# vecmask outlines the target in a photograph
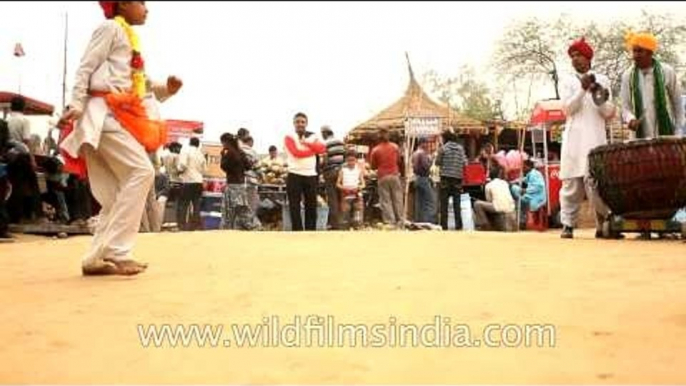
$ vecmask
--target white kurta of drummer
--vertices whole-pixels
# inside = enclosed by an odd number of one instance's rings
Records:
[[[561,97],[566,118],[566,123],[562,138],[560,179],[568,179],[582,177],[588,174],[588,154],[593,148],[606,144],[606,120],[612,117],[615,112],[611,94],[607,102],[598,107],[593,101],[592,94],[582,88],[580,78],[584,74],[566,76],[561,85]],[[596,82],[609,90],[610,82],[606,76],[599,74],[595,74]]]
[[[637,134],[637,138],[644,138],[649,139],[657,137],[659,133],[655,105],[655,95],[653,67],[639,71],[638,76],[638,86],[641,92],[644,110],[642,116],[638,117],[634,114],[633,103],[633,97],[631,94],[631,80],[634,68],[633,66],[623,73],[621,84],[621,96],[623,108],[622,116],[625,123],[629,123],[633,119],[643,119],[642,131]],[[661,63],[664,80],[667,101],[667,106],[670,117],[675,127],[675,132],[679,132],[684,125],[684,107],[681,100],[681,89],[677,74],[673,68],[667,64]]]
[[[92,98],[88,96],[89,91],[116,92],[125,92],[132,89],[131,68],[132,49],[125,32],[115,21],[109,20],[102,23],[95,31],[80,64],[76,77],[70,107],[83,112],[82,118],[76,123],[75,129],[64,141],[60,146],[72,156],[77,157],[82,144],[89,144],[97,149],[104,122],[109,110],[104,99],[99,97]],[[150,118],[159,119],[158,106],[149,92],[143,102]],[[148,83],[148,88],[160,100],[167,99],[166,85]]]

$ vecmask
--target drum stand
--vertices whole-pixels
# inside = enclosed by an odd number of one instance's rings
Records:
[[[682,239],[686,239],[686,223],[680,223],[672,219],[636,219],[624,218],[620,216],[611,214],[603,224],[603,237],[609,237],[612,235],[627,233],[645,233],[649,234],[654,233],[661,234],[681,234]]]

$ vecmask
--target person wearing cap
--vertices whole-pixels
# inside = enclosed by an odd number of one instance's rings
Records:
[[[340,229],[341,225],[340,210],[340,204],[341,200],[337,186],[339,172],[345,161],[346,155],[346,151],[345,144],[340,139],[336,138],[330,126],[324,125],[320,131],[326,145],[327,150],[323,162],[323,174],[325,183],[327,199],[329,206],[329,213],[328,224],[331,229],[336,230]]]
[[[77,70],[71,100],[61,119],[62,126],[69,130],[60,146],[71,159],[84,160],[91,189],[101,207],[99,223],[95,231],[90,250],[83,257],[81,265],[83,275],[136,275],[145,271],[148,264],[137,262],[132,253],[147,198],[154,181],[154,170],[147,153],[156,151],[166,140],[166,126],[160,118],[155,99],[163,101],[176,94],[182,87],[181,80],[173,76],[168,77],[165,83],[154,82],[148,78],[138,37],[133,27],[144,25],[149,13],[144,1],[99,1],[106,20],[99,25],[93,34]]]
[[[673,68],[654,57],[658,49],[658,39],[650,33],[629,33],[626,37],[626,44],[632,55],[634,65],[624,72],[621,82],[622,113],[624,122],[628,125],[629,129],[636,132],[636,138],[650,139],[668,135],[673,135],[684,127],[684,107],[681,101],[681,87],[676,72]]]
[[[602,237],[602,224],[609,211],[598,194],[588,170],[588,154],[593,148],[607,144],[605,123],[617,113],[611,97],[609,77],[591,71],[591,65],[594,54],[592,47],[582,38],[569,45],[568,54],[575,72],[563,80],[561,90],[561,99],[566,118],[566,122],[562,140],[560,174],[562,185],[560,192],[562,232],[561,238],[573,238],[573,231],[577,224],[582,202],[586,196],[595,212],[596,238]],[[598,86],[602,87],[607,99],[600,105],[596,105],[591,92]]]

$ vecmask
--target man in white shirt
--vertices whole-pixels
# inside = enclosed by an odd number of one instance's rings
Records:
[[[288,173],[286,185],[292,227],[292,231],[300,231],[304,229],[310,231],[316,230],[317,216],[317,189],[318,183],[317,156],[326,153],[326,145],[312,134],[306,131],[308,120],[304,113],[297,113],[294,117],[293,121],[295,128],[295,133],[287,135],[284,140],[284,144],[286,152],[288,165]],[[305,212],[305,226],[303,227],[301,212],[301,204],[304,198]]]
[[[7,122],[8,124],[10,139],[20,143],[24,143],[28,146],[31,139],[31,133],[29,121],[23,114],[25,107],[25,100],[21,97],[15,97],[11,100],[10,113]]]
[[[684,125],[684,108],[681,98],[682,93],[677,74],[671,66],[661,62],[653,57],[658,47],[658,42],[656,37],[648,33],[639,33],[627,35],[627,46],[631,47],[634,65],[623,74],[621,84],[622,110],[623,120],[630,129],[636,132],[636,137],[649,139],[664,135],[673,135],[681,130]]]
[[[494,218],[489,217],[489,215],[505,215],[514,213],[515,209],[515,203],[510,190],[509,184],[501,178],[501,169],[497,167],[491,167],[489,176],[490,180],[485,187],[485,191],[486,201],[478,200],[474,203],[475,224],[479,230],[505,230],[503,229],[497,229],[496,222]]]
[[[612,102],[609,79],[604,75],[590,72],[593,49],[582,38],[571,45],[568,50],[576,74],[568,77],[563,81],[561,93],[563,108],[567,118],[562,140],[560,177],[562,181],[562,187],[560,191],[561,211],[561,221],[563,225],[562,238],[573,238],[573,230],[577,223],[581,205],[586,196],[595,212],[596,238],[602,238],[602,225],[609,210],[598,195],[595,185],[588,172],[588,154],[594,148],[606,144],[606,121],[614,116],[616,109]],[[602,87],[606,101],[600,105],[596,105],[592,96],[597,87]]]
[[[189,147],[181,152],[177,166],[183,186],[180,199],[177,208],[177,224],[180,230],[185,231],[195,230],[200,228],[200,206],[203,189],[203,176],[206,170],[207,164],[205,156],[199,149],[200,143],[199,138],[191,138]]]

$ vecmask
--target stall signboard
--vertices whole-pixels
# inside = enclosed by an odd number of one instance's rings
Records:
[[[422,138],[436,136],[441,134],[441,130],[440,119],[437,117],[418,117],[414,118],[409,118],[406,122],[406,137],[413,137]]]
[[[211,142],[203,142],[201,147],[203,152],[206,156],[207,162],[207,168],[205,173],[205,177],[210,178],[225,178],[225,174],[221,168],[221,155],[222,145],[217,143]]]

